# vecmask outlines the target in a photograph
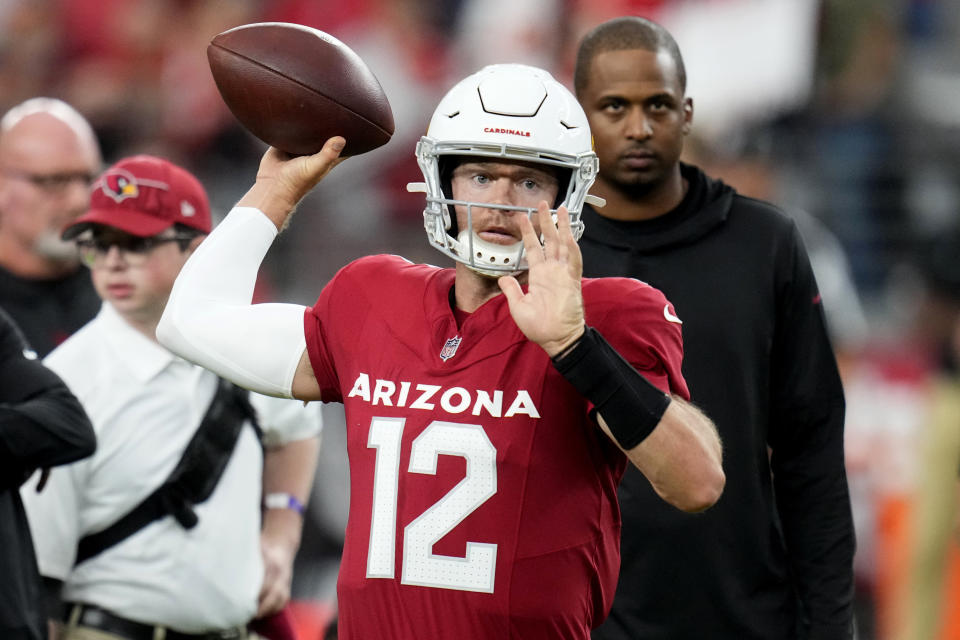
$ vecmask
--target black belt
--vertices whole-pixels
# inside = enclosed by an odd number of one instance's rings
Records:
[[[90,605],[75,603],[66,603],[64,620],[68,626],[72,624],[96,629],[123,637],[128,640],[154,640],[156,628],[164,626],[146,624],[122,618],[104,609]],[[167,640],[242,640],[247,637],[245,627],[235,627],[230,629],[197,633],[185,633],[166,628],[163,637]]]

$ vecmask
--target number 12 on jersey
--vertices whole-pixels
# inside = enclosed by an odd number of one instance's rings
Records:
[[[432,554],[433,545],[452,530],[497,491],[496,450],[480,425],[433,421],[412,443],[408,473],[436,475],[439,455],[452,455],[466,458],[465,478],[404,528],[401,584],[459,590],[492,593],[494,589],[497,544],[467,541],[465,558]],[[374,417],[371,422],[367,447],[377,449],[366,577],[394,579],[398,491],[400,476],[400,454],[405,418]]]

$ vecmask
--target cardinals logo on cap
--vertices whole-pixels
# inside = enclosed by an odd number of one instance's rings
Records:
[[[161,189],[168,190],[170,186],[165,183],[147,180],[139,180],[127,170],[117,169],[104,175],[100,181],[99,186],[102,192],[118,203],[129,198],[137,198],[140,194],[140,186],[148,186]]]

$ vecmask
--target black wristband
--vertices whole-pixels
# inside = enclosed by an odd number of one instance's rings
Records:
[[[648,381],[608,344],[601,334],[591,327],[586,327],[585,332],[577,342],[552,359],[555,369],[584,397],[592,402],[604,420],[618,444],[625,450],[631,449],[644,440],[659,423],[671,400],[669,395],[660,390]]]

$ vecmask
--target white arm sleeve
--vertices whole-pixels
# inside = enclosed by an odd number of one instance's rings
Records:
[[[186,263],[177,278],[156,333],[161,344],[182,357],[196,363],[241,386],[266,395],[291,397],[294,375],[306,346],[303,326],[304,306],[292,304],[252,304],[254,288],[261,263],[278,232],[275,225],[256,208],[236,207],[200,245]]]

